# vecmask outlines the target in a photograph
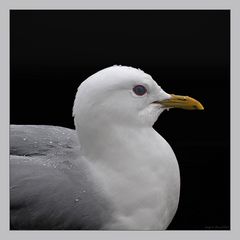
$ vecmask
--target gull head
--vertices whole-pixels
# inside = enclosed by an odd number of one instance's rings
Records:
[[[202,110],[203,106],[196,100],[187,96],[180,96],[166,93],[153,79],[150,75],[138,69],[124,66],[111,66],[113,67],[106,68],[94,74],[81,83],[78,89],[75,100],[73,110],[73,114],[76,127],[92,126],[93,123],[99,127],[114,125],[128,125],[141,127],[152,126],[159,116],[165,109],[174,108],[179,108],[191,110]]]

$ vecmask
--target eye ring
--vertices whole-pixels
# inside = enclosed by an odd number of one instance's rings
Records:
[[[134,89],[132,89],[135,94],[139,96],[144,96],[142,95],[146,94],[147,90],[146,87],[145,87],[142,85],[137,85],[132,88]]]

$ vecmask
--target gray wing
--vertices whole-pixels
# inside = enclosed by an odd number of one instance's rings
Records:
[[[53,154],[53,151],[60,151],[60,154],[64,154],[67,149],[71,149],[80,148],[75,130],[70,129],[61,127],[50,126],[34,125],[10,125],[10,154],[20,156],[40,156],[49,155]]]
[[[19,230],[60,229],[67,230],[73,229],[77,230],[82,229],[101,229],[107,220],[109,221],[111,214],[110,205],[103,195],[101,187],[97,185],[85,161],[80,155],[80,148],[75,131],[70,129],[59,127],[49,126],[11,125],[10,130],[10,206],[11,210],[10,223],[11,229]]]

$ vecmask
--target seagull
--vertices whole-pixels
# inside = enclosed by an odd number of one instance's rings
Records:
[[[171,147],[163,137],[153,129],[153,125],[164,110],[174,108],[178,108],[190,110],[203,110],[202,103],[190,97],[171,94],[166,93],[153,79],[150,75],[139,69],[125,66],[111,66],[94,74],[81,83],[77,91],[73,108],[73,115],[76,130],[56,126],[34,125],[11,125],[10,130],[10,230],[165,230],[171,222],[177,210],[180,190],[180,174],[177,159]]]

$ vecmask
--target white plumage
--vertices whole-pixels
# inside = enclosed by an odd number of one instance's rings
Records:
[[[113,66],[98,72],[91,76],[80,85],[75,99],[73,111],[75,125],[81,149],[78,146],[74,132],[70,133],[72,142],[68,144],[66,148],[56,151],[56,146],[46,146],[46,141],[59,144],[66,140],[64,131],[59,139],[55,133],[56,127],[40,128],[34,133],[29,134],[29,128],[13,126],[12,133],[11,148],[15,150],[11,159],[12,166],[11,179],[12,190],[11,201],[16,205],[22,202],[25,196],[29,201],[29,205],[24,208],[33,213],[30,221],[20,224],[24,204],[20,204],[17,214],[13,207],[11,218],[11,225],[13,229],[94,229],[117,230],[165,230],[170,223],[177,209],[179,198],[180,184],[179,167],[171,146],[151,127],[164,109],[174,107],[190,109],[203,109],[200,103],[192,98],[166,94],[151,76],[135,68],[120,66]],[[23,153],[19,154],[25,147],[25,152],[31,152],[33,147],[28,147],[21,138],[37,138],[40,143],[32,157],[31,161],[27,160]],[[33,179],[32,173],[37,169],[39,175],[36,186],[30,183],[30,187],[22,183],[28,179]],[[142,95],[137,94],[132,90],[136,86],[142,86],[147,91]],[[45,225],[40,223],[41,216],[47,218],[49,213],[51,218]],[[50,182],[51,187],[47,189],[40,186],[46,184],[46,179]],[[19,170],[23,165],[29,167],[29,171]],[[19,188],[24,189],[25,195],[18,192]],[[75,198],[71,191],[79,193]],[[48,204],[51,208],[47,208],[43,203]],[[37,201],[32,195],[38,195]],[[43,135],[32,136],[39,133]],[[45,133],[50,133],[47,137]],[[46,167],[48,172],[46,177]],[[82,188],[86,192],[81,192]]]

